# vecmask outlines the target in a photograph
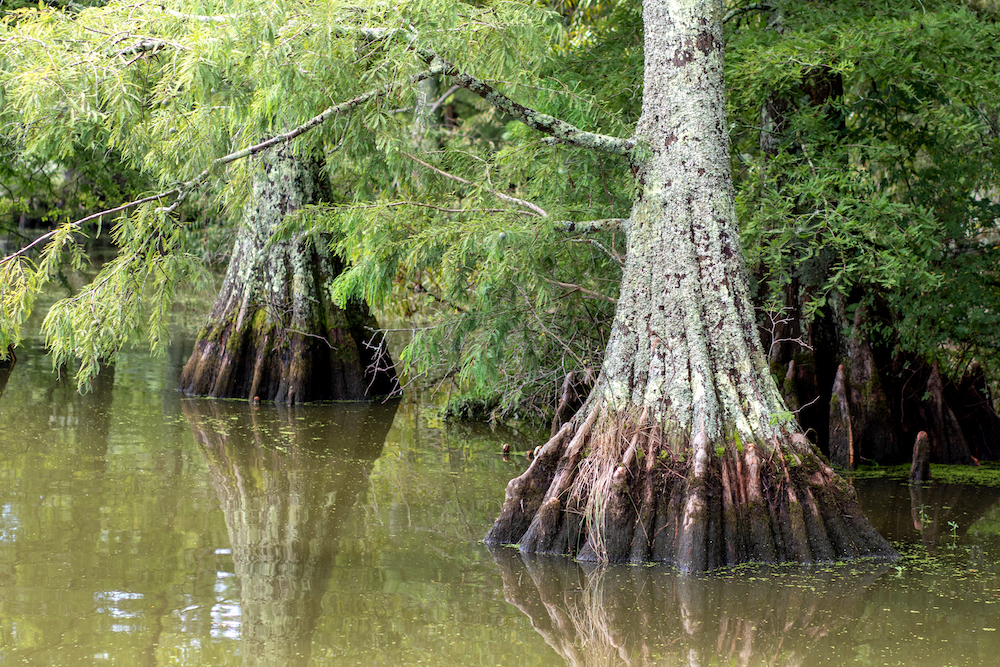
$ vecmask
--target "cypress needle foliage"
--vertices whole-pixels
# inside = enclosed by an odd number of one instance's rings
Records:
[[[798,281],[805,317],[837,309],[846,323],[855,307],[864,304],[882,315],[871,326],[876,339],[942,365],[953,377],[960,376],[973,357],[996,366],[1000,317],[1000,233],[997,185],[1000,162],[1000,68],[997,63],[998,17],[993,3],[909,2],[870,3],[844,1],[832,3],[776,3],[782,12],[757,14],[731,26],[727,77],[733,82],[730,99],[738,200],[749,262],[763,282],[761,298],[778,308],[792,279]],[[773,152],[762,150],[761,110],[769,103],[780,108],[780,126],[772,130]]]
[[[378,308],[426,317],[403,356],[413,377],[450,380],[503,415],[536,414],[550,406],[566,372],[598,368],[614,308],[624,251],[620,232],[568,233],[558,223],[624,217],[632,204],[632,176],[621,161],[550,141],[444,76],[434,53],[521,103],[592,132],[630,137],[642,103],[642,7],[632,2],[570,1],[549,5],[526,2],[270,2],[234,0],[227,2],[114,3],[80,11],[24,10],[8,16],[0,30],[0,118],[4,140],[22,163],[48,164],[82,155],[108,155],[146,180],[140,195],[159,196],[120,213],[113,237],[122,250],[85,291],[54,306],[45,326],[56,361],[82,360],[81,382],[122,344],[143,340],[162,345],[162,318],[175,285],[203,270],[194,243],[207,210],[224,226],[241,211],[256,163],[250,147],[319,119],[292,141],[296,151],[323,155],[335,195],[333,204],[309,207],[286,219],[278,238],[304,233],[327,234],[350,267],[332,287],[338,299],[363,298]],[[806,318],[837,308],[843,317],[859,304],[877,305],[887,315],[875,323],[886,339],[959,375],[972,356],[996,365],[998,302],[997,160],[997,8],[988,2],[838,2],[734,3],[727,27],[727,70],[734,171],[748,263],[761,282],[760,301],[778,303],[787,285],[798,280]],[[83,261],[71,224],[47,240],[44,255],[24,254],[1,263],[0,351],[17,342],[33,298],[64,261]],[[761,148],[761,109],[776,99],[784,105],[773,151]]]

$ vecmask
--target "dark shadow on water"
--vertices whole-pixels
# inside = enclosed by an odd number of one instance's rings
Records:
[[[240,637],[244,665],[295,666],[309,663],[311,643],[338,547],[342,526],[360,496],[367,490],[374,461],[380,456],[398,404],[352,404],[281,407],[270,405],[254,408],[241,401],[184,400],[181,406],[208,466],[212,484],[224,512],[237,577],[240,582]]]
[[[746,567],[704,576],[683,576],[666,567],[588,567],[563,558],[534,557],[501,547],[492,551],[502,574],[505,598],[530,618],[533,627],[570,667],[597,665],[730,664],[809,665],[808,647],[848,624],[856,623],[864,608],[865,591],[891,568],[887,563],[870,562],[812,567]]]
[[[891,541],[922,544],[933,555],[939,548],[953,546],[963,538],[974,523],[1000,501],[1000,487],[940,483],[935,481],[916,485],[900,479],[866,479],[856,481],[855,486],[862,509],[875,528]]]
[[[12,356],[5,360],[0,360],[0,397],[1,399],[11,374],[16,364],[16,357],[13,356],[13,352],[11,349],[11,354]]]

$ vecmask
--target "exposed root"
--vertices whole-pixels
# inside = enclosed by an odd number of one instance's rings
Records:
[[[861,557],[896,557],[896,553],[860,513],[852,488],[836,475],[819,453],[801,435],[792,435],[779,442],[742,442],[737,436],[720,443],[712,442],[703,430],[689,439],[649,421],[646,414],[616,418],[594,407],[582,421],[566,423],[546,445],[526,472],[509,483],[504,507],[485,541],[491,544],[519,544],[522,552],[572,555],[585,562],[669,562],[684,571],[703,571],[746,562],[816,562]]]

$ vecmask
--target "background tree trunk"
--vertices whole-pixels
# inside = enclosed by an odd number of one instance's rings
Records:
[[[328,284],[344,269],[340,260],[330,254],[322,238],[300,233],[285,241],[274,241],[275,232],[285,215],[306,205],[323,200],[328,192],[316,161],[295,157],[288,148],[269,152],[261,163],[234,247],[225,280],[208,320],[182,373],[179,388],[185,393],[215,397],[254,398],[290,403],[318,400],[355,400],[397,392],[395,369],[378,326],[365,303],[354,300],[342,309],[332,302]]]
[[[930,438],[930,462],[942,464],[972,464],[981,460],[1000,460],[1000,418],[993,408],[983,371],[979,363],[972,362],[959,380],[944,378],[937,364],[899,350],[892,342],[873,343],[872,319],[888,315],[874,314],[864,305],[856,309],[853,324],[843,316],[841,306],[835,303],[809,326],[804,338],[810,349],[802,348],[786,363],[772,362],[772,372],[789,378],[782,389],[789,405],[810,406],[796,413],[802,428],[814,435],[818,445],[835,465],[850,469],[867,462],[891,466],[911,461],[913,443],[918,433],[925,430]]]
[[[636,198],[626,229],[628,249],[617,310],[598,383],[580,412],[548,441],[527,471],[508,485],[505,503],[487,538],[487,543],[518,543],[525,552],[574,554],[582,560],[671,562],[683,571],[699,571],[749,561],[812,561],[861,556],[895,556],[895,552],[861,515],[851,488],[838,477],[795,426],[772,379],[749,298],[737,229],[724,110],[722,4],[719,0],[645,0],[645,72],[642,113],[637,127]]]

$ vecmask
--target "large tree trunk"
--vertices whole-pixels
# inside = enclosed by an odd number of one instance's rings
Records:
[[[267,154],[259,169],[219,296],[181,376],[180,389],[186,393],[216,397],[255,398],[290,403],[318,400],[353,400],[392,394],[397,390],[395,370],[376,321],[363,302],[352,302],[342,309],[332,302],[328,284],[344,269],[339,259],[331,255],[322,239],[301,233],[286,241],[274,242],[275,231],[287,213],[323,199],[325,189],[315,164],[292,155],[288,148]]]
[[[699,571],[749,561],[811,561],[863,556],[895,556],[894,550],[861,516],[851,488],[837,476],[793,424],[770,374],[749,300],[736,223],[724,110],[722,4],[719,0],[646,0],[644,7],[646,61],[642,114],[635,134],[644,158],[636,165],[637,195],[627,228],[628,252],[615,319],[598,383],[582,409],[543,448],[527,471],[508,485],[504,507],[486,539],[489,544],[518,543],[525,552],[574,554],[582,560],[671,562],[683,571]]]

